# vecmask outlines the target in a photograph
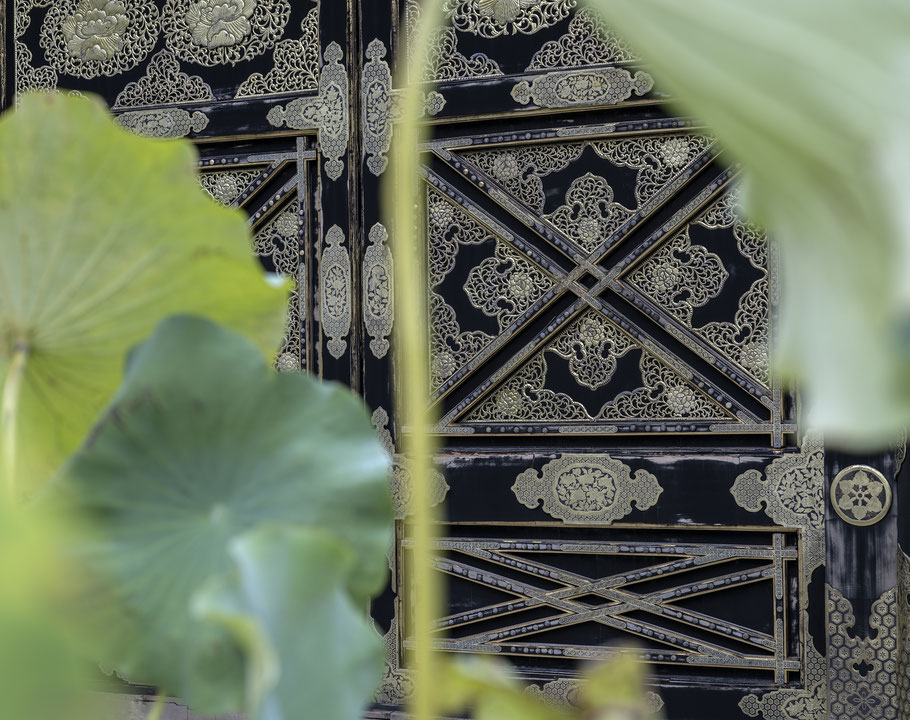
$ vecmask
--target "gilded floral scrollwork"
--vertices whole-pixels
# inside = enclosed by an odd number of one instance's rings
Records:
[[[670,180],[710,147],[713,143],[713,139],[704,136],[683,134],[672,134],[665,136],[652,136],[648,137],[599,141],[591,144],[595,153],[618,167],[626,167],[638,171],[635,188],[635,195],[640,206],[659,194]]]
[[[534,56],[526,70],[554,69],[580,67],[591,65],[627,62],[636,59],[627,44],[607,27],[599,15],[591,8],[584,7],[579,10],[570,22],[566,33],[558,39],[546,42]]]
[[[146,69],[145,75],[137,81],[128,83],[116,98],[113,109],[140,107],[152,105],[209,101],[215,99],[211,87],[198,76],[191,76],[181,71],[177,60],[168,50],[161,50],[153,56]]]
[[[590,253],[613,234],[634,213],[630,210],[614,200],[613,189],[604,178],[589,172],[573,181],[566,195],[564,204],[551,213],[544,216],[567,235],[575,243]]]
[[[164,7],[162,25],[168,47],[181,59],[203,65],[233,64],[253,58],[272,48],[282,36],[290,15],[290,0],[167,0]]]
[[[101,76],[112,76],[136,67],[154,47],[158,35],[160,18],[158,9],[152,0],[62,0],[51,4],[41,28],[40,43],[47,59],[56,70],[63,74],[89,79]]]
[[[523,365],[492,394],[467,416],[466,422],[498,422],[503,421],[536,422],[613,420],[622,421],[635,419],[646,420],[710,419],[728,420],[732,417],[719,405],[668,365],[638,344],[633,338],[597,312],[589,311],[571,324],[547,346]],[[589,388],[600,387],[608,382],[617,357],[621,357],[632,350],[640,352],[639,367],[642,385],[634,390],[621,392],[593,412],[567,394],[546,388],[548,370],[547,352],[563,358],[576,358],[568,367],[576,382]]]
[[[642,469],[637,470],[633,476],[628,465],[607,455],[562,455],[543,466],[542,470],[528,469],[519,475],[512,487],[512,491],[523,505],[535,510],[541,503],[544,512],[567,523],[611,523],[628,515],[634,508],[641,511],[654,506],[663,490],[654,475]]]
[[[274,60],[274,67],[266,73],[255,73],[242,83],[236,92],[235,97],[250,97],[292,92],[304,92],[318,89],[319,53],[318,10],[314,7],[306,16],[301,24],[301,37],[297,39],[288,39],[278,42],[273,52]]]
[[[445,0],[443,11],[456,29],[488,38],[494,38],[502,35],[519,33],[530,34],[551,26],[566,18],[576,5],[576,0]]]
[[[496,241],[494,256],[486,259],[472,269],[464,286],[464,290],[471,304],[486,315],[497,318],[500,331],[507,327],[554,286],[553,280],[538,266],[501,241]]]
[[[251,182],[260,175],[261,170],[256,169],[252,170],[212,172],[199,174],[198,180],[203,189],[211,195],[213,199],[225,206],[232,206]]]
[[[634,272],[628,278],[630,282],[664,309],[691,327],[694,308],[703,306],[718,295],[729,275],[719,256],[709,252],[704,246],[691,244],[687,228],[665,244]]]

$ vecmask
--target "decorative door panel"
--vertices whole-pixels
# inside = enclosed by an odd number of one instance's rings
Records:
[[[442,448],[432,480],[432,501],[445,504],[434,561],[450,598],[435,632],[440,653],[501,656],[533,693],[567,704],[575,697],[583,663],[624,647],[649,665],[651,707],[670,719],[758,717],[773,720],[910,717],[908,589],[910,562],[899,548],[910,546],[897,516],[903,452],[855,457],[833,451],[799,425],[796,397],[769,375],[777,287],[777,260],[766,235],[740,217],[737,170],[708,129],[668,111],[647,67],[592,11],[572,0],[444,0],[445,27],[434,34],[428,65],[418,70],[431,138],[421,149],[416,218],[426,247],[431,396]],[[287,333],[276,364],[347,383],[366,398],[379,436],[397,461],[390,479],[398,522],[389,590],[372,606],[376,624],[385,633],[389,662],[371,716],[389,718],[411,693],[411,640],[401,630],[414,598],[399,574],[411,551],[411,480],[397,416],[393,226],[379,204],[401,107],[393,75],[408,58],[420,6],[416,0],[231,0],[0,0],[3,17],[0,90],[5,108],[28,89],[52,89],[99,94],[126,128],[158,138],[188,137],[200,150],[200,184],[217,201],[249,215],[256,253],[266,269],[293,278]]]
[[[527,691],[569,704],[578,689],[583,663],[627,647],[649,665],[651,706],[669,718],[762,717],[771,720],[835,717],[897,717],[898,670],[893,592],[897,581],[896,540],[886,540],[893,506],[861,536],[879,550],[879,561],[853,561],[843,542],[847,527],[830,503],[829,484],[848,459],[799,431],[796,396],[769,374],[778,275],[774,248],[761,230],[742,219],[736,168],[707,128],[667,112],[646,66],[589,10],[569,1],[445,0],[446,27],[435,33],[427,67],[418,70],[432,137],[421,150],[421,178],[415,203],[426,249],[431,396],[443,449],[433,481],[433,500],[444,505],[434,563],[448,590],[448,604],[437,623],[436,646],[441,653],[500,656],[527,685]],[[395,350],[386,343],[394,325],[391,243],[395,231],[377,204],[399,113],[393,73],[407,56],[420,8],[416,0],[361,4],[361,159],[363,211],[363,391],[390,452],[397,449]],[[410,478],[405,457],[397,456],[393,485],[399,520],[390,591],[373,606],[390,658],[376,712],[384,714],[404,702],[411,690],[411,639],[402,630],[415,598],[398,573],[410,556]],[[896,468],[889,456],[852,459],[882,471],[889,488]]]

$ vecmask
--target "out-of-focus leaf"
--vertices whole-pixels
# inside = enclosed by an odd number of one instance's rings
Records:
[[[508,675],[508,665],[488,658],[474,658],[447,663],[440,668],[438,680],[440,685],[435,689],[439,715],[456,714],[470,709],[471,716],[477,720],[573,720],[573,714],[542,699],[524,692],[524,686]]]
[[[247,689],[251,720],[292,720],[303,716],[333,720],[358,720],[380,679],[384,655],[380,638],[345,589],[357,561],[350,549],[323,530],[265,527],[243,535],[232,543],[231,553],[239,571],[231,581],[212,584],[196,596],[195,607],[201,615],[228,626],[247,655]]]
[[[676,97],[680,105],[708,123],[747,171],[747,211],[770,230],[780,246],[781,317],[776,346],[776,369],[799,382],[808,403],[810,424],[826,431],[829,439],[852,445],[885,444],[910,422],[910,224],[907,179],[910,168],[910,49],[910,4],[899,0],[805,0],[797,3],[789,0],[588,0],[643,55],[661,85]]]
[[[55,94],[23,96],[18,109],[0,118],[0,386],[6,386],[15,411],[3,423],[16,422],[17,439],[2,450],[15,452],[17,493],[39,487],[77,447],[121,380],[124,352],[149,333],[162,318],[176,312],[201,313],[274,347],[280,335],[286,291],[268,285],[251,252],[250,238],[243,214],[213,204],[196,182],[196,154],[189,142],[142,139],[120,128],[97,101]],[[11,361],[17,354],[26,363],[18,394],[8,376]]]
[[[68,621],[66,610],[76,579],[57,551],[56,537],[61,529],[58,519],[33,510],[15,509],[0,501],[0,602],[0,718],[33,718],[37,720],[56,720],[63,717],[86,720],[91,716],[86,690],[89,666],[81,652],[83,648]]]
[[[608,660],[591,666],[585,676],[585,681],[579,690],[577,702],[580,709],[585,716],[602,720],[642,719],[651,713],[646,700],[644,664],[636,657],[627,653],[619,653]]]
[[[149,340],[132,352],[123,385],[90,438],[61,472],[60,497],[75,507],[98,531],[81,549],[85,564],[98,581],[91,605],[99,622],[115,628],[115,643],[102,649],[107,664],[132,681],[156,686],[210,715],[239,709],[244,695],[242,647],[225,628],[191,613],[192,598],[201,585],[232,570],[229,546],[235,538],[265,523],[314,528],[332,534],[353,556],[353,565],[344,577],[347,591],[360,608],[384,585],[393,523],[387,476],[389,461],[373,430],[363,405],[348,389],[299,374],[277,374],[268,367],[259,351],[248,341],[201,318],[177,317],[164,321]],[[316,568],[308,579],[314,585],[338,583],[337,574],[324,578]],[[296,683],[308,682],[288,669]]]

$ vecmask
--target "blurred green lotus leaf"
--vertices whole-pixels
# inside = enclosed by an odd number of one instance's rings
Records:
[[[634,46],[654,72],[657,81],[686,110],[707,123],[746,171],[746,212],[770,230],[780,247],[781,315],[776,339],[775,370],[798,382],[808,405],[808,423],[826,432],[828,440],[854,447],[885,446],[910,422],[910,202],[906,183],[910,170],[910,4],[899,0],[800,0],[685,0],[586,0]]]
[[[356,607],[345,588],[357,563],[352,551],[328,532],[313,529],[272,526],[254,530],[234,540],[230,550],[239,571],[227,582],[220,580],[199,592],[194,603],[197,611],[202,616],[224,624],[247,653],[247,706],[250,710],[250,720],[293,720],[304,715],[332,720],[357,720],[379,683],[384,659],[382,641],[361,607]]]
[[[265,348],[276,348],[283,324],[286,290],[269,285],[252,254],[250,236],[242,211],[220,208],[197,186],[195,149],[186,141],[158,141],[136,136],[120,128],[98,101],[59,94],[22,96],[18,109],[0,118],[0,386],[4,386],[3,447],[5,485],[19,495],[38,488],[77,447],[121,381],[124,352],[151,332],[161,318],[180,312],[203,314],[259,340]]]
[[[269,657],[248,655],[258,645],[241,641],[230,626],[194,611],[194,598],[202,589],[230,578],[235,566],[229,550],[236,539],[257,528],[274,524],[326,533],[341,548],[336,552],[294,541],[279,549],[271,538],[242,541],[235,552],[240,568],[238,611],[249,615],[247,624],[275,647],[281,677],[298,687],[278,692],[323,693],[299,666],[304,648],[317,663],[328,650],[315,644],[295,649],[279,632],[273,613],[304,613],[310,584],[314,613],[323,613],[321,635],[337,632],[353,642],[336,650],[361,659],[365,650],[339,625],[351,618],[347,604],[366,609],[368,599],[385,585],[392,532],[392,514],[388,483],[389,460],[375,434],[361,401],[346,388],[297,373],[276,374],[251,342],[204,319],[180,315],[164,321],[148,340],[131,353],[124,382],[88,440],[62,470],[54,496],[86,518],[94,533],[76,543],[79,559],[96,582],[86,605],[95,626],[105,626],[110,643],[98,643],[105,664],[129,680],[158,687],[207,715],[239,710],[244,704],[244,667],[267,667]],[[288,562],[311,552],[312,564],[299,567],[280,584],[270,568],[254,567],[259,558]],[[343,592],[349,597],[329,619],[324,608]],[[268,583],[271,606],[252,593],[256,583]],[[299,630],[289,625],[280,630],[290,636]],[[265,672],[260,687],[269,687],[269,673]],[[345,556],[329,562],[333,552]]]

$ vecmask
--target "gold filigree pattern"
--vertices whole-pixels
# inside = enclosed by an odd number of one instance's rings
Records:
[[[367,333],[371,338],[369,346],[375,357],[382,358],[387,354],[389,347],[388,337],[392,332],[394,321],[394,278],[392,253],[388,245],[388,232],[382,224],[376,223],[369,231],[370,244],[364,253],[362,272],[362,280],[364,297],[363,308],[363,320]]]
[[[508,326],[532,305],[553,283],[539,267],[510,247],[456,205],[437,192],[427,189],[427,223],[429,294],[432,361],[431,366],[431,387],[434,392],[449,378],[495,340],[495,336],[482,331],[462,331],[454,310],[436,290],[453,269],[461,246],[494,243],[494,256],[473,269],[464,288],[468,300],[488,315],[496,316],[501,330]],[[494,294],[486,282],[494,283],[503,292]]]
[[[128,83],[116,98],[113,109],[134,108],[152,105],[210,101],[215,99],[211,87],[198,76],[191,76],[181,71],[177,60],[168,50],[161,50],[153,56],[148,65],[144,76],[136,81]]]
[[[301,37],[297,39],[289,39],[278,42],[273,52],[274,63],[273,68],[266,73],[254,73],[238,87],[235,97],[252,97],[293,92],[306,92],[318,89],[319,47],[318,11],[314,7],[305,17],[301,24]]]
[[[486,315],[496,318],[501,331],[505,329],[554,286],[553,280],[538,266],[501,241],[497,240],[493,257],[487,258],[471,270],[464,286],[464,290],[471,304]]]
[[[547,514],[568,523],[598,523],[609,524],[630,514],[634,506],[639,512],[654,506],[663,490],[654,475],[642,469],[637,470],[633,477],[628,465],[607,455],[564,455],[544,465],[539,472],[533,468],[520,473],[512,487],[512,491],[523,505],[533,509],[540,505]]]
[[[339,180],[344,170],[343,158],[347,151],[350,134],[349,101],[349,84],[346,67],[341,63],[344,54],[339,44],[333,41],[326,48],[320,75],[318,96],[298,98],[284,106],[276,105],[269,110],[267,120],[274,127],[286,127],[299,130],[317,130],[320,150],[324,158],[323,169],[330,180]]]
[[[516,198],[537,213],[543,213],[545,198],[542,178],[553,173],[563,170],[580,157],[586,146],[580,143],[560,143],[550,145],[521,147],[498,150],[473,151],[463,153],[464,158],[479,168]]]
[[[628,45],[607,27],[601,18],[593,9],[585,7],[579,10],[570,22],[566,33],[558,39],[546,42],[534,56],[526,70],[559,69],[604,64],[628,62],[636,59]]]
[[[292,208],[281,211],[265,225],[255,233],[253,248],[255,253],[260,257],[269,259],[278,274],[294,277],[300,267],[299,230],[296,214]]]
[[[890,485],[882,473],[872,467],[861,465],[854,465],[841,470],[833,480],[829,493],[832,506],[838,515],[847,523],[857,526],[867,526],[877,523],[886,516],[891,506],[892,496]]]
[[[640,345],[629,335],[599,313],[590,310],[575,321],[500,386],[491,397],[483,402],[467,416],[466,422],[518,422],[659,420],[700,419],[730,420],[731,416],[719,405],[668,365]],[[633,350],[640,352],[639,367],[642,386],[632,391],[622,391],[593,413],[569,395],[546,388],[548,369],[547,353],[579,359],[568,367],[578,385],[599,387],[609,380],[616,359]]]
[[[457,30],[487,38],[494,38],[507,34],[532,34],[544,28],[550,27],[569,16],[570,12],[576,5],[576,0],[444,0],[443,11]]]
[[[182,60],[206,66],[237,63],[257,57],[273,47],[282,36],[290,15],[290,0],[167,0],[163,10],[162,26],[167,46]]]
[[[320,263],[320,288],[319,286],[322,331],[328,339],[326,346],[330,355],[336,359],[341,358],[347,347],[346,338],[350,331],[352,318],[352,290],[350,254],[345,246],[346,239],[343,231],[338,225],[334,225],[326,232],[325,243]]]
[[[729,275],[719,256],[708,251],[703,245],[692,245],[687,227],[652,255],[628,277],[629,282],[663,308],[691,328],[694,308],[703,306],[718,295]]]
[[[14,32],[16,41],[14,46],[15,58],[15,67],[14,80],[16,97],[27,91],[51,91],[57,89],[58,79],[57,71],[50,64],[37,68],[32,66],[33,56],[31,51],[24,42],[20,40],[25,34],[31,23],[30,11],[36,6],[43,6],[48,4],[47,0],[14,0]]]
[[[198,180],[202,188],[216,201],[228,207],[232,206],[246,189],[262,172],[257,169],[252,170],[207,172],[199,174]]]
[[[587,106],[613,106],[629,100],[632,96],[643,97],[654,87],[653,79],[647,72],[639,71],[633,74],[623,68],[610,67],[599,69],[550,72],[516,84],[511,91],[512,98],[521,105],[533,104],[542,108],[565,108]]]
[[[573,180],[566,195],[564,204],[551,213],[544,216],[571,239],[577,245],[590,253],[621,227],[634,212],[613,200],[613,189],[604,178],[589,172]]]
[[[592,390],[596,390],[608,384],[616,371],[617,360],[638,347],[628,335],[620,331],[614,324],[606,322],[599,316],[593,313],[589,313],[581,318],[569,331],[558,336],[549,347],[551,351],[568,361],[570,373],[577,383]]]
[[[427,49],[427,61],[419,76],[420,82],[432,82],[449,81],[483,77],[499,76],[504,75],[498,64],[483,53],[474,53],[470,58],[458,51],[458,36],[453,27],[437,29],[431,36]],[[420,7],[417,0],[408,0],[406,18],[409,57],[413,55],[413,41],[420,16]]]
[[[897,682],[896,673],[898,650],[898,622],[895,589],[888,590],[873,604],[869,624],[875,635],[863,638],[854,632],[855,620],[851,603],[834,587],[826,584],[828,623],[828,649],[829,705],[831,716],[836,718],[869,720],[879,718],[890,719],[898,717]]]
[[[88,79],[104,76],[110,77],[136,67],[154,47],[158,35],[160,18],[158,9],[152,0],[61,0],[51,3],[42,25],[39,42],[49,63],[59,72],[67,75]]]
[[[635,196],[640,206],[658,194],[672,178],[695,160],[713,144],[714,139],[701,135],[679,134],[633,138],[625,138],[594,142],[591,146],[596,154],[618,167],[625,167],[638,171],[635,187]]]
[[[166,108],[157,110],[128,111],[115,116],[116,121],[127,129],[137,134],[161,139],[180,138],[191,134],[200,132],[208,126],[209,121],[207,115],[201,111],[189,112],[181,108]]]
[[[797,527],[806,531],[806,562],[811,569],[824,561],[824,498],[825,494],[824,463],[824,444],[818,435],[807,435],[799,452],[786,454],[772,461],[763,472],[754,469],[748,470],[737,477],[730,491],[739,506],[750,512],[762,511],[779,525],[786,527]]]

